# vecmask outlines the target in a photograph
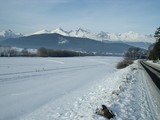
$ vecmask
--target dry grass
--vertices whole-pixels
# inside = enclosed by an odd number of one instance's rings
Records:
[[[122,60],[124,61],[120,61],[116,66],[117,69],[122,69],[130,65],[131,64],[133,64],[133,61],[131,60]]]

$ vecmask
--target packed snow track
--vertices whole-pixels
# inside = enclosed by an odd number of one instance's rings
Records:
[[[150,76],[157,87],[160,89],[160,67],[156,66],[153,64],[143,61],[141,61],[141,65],[143,66]]]

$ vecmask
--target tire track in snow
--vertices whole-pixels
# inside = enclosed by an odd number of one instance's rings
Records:
[[[143,71],[144,71],[142,75],[144,76],[142,77],[146,79],[142,79],[143,81],[144,86],[145,86],[146,96],[147,100],[146,98],[149,108],[150,106],[150,109],[152,117],[153,120],[159,120],[160,118],[160,101],[159,103],[160,97],[160,92],[159,90],[153,81],[147,72],[148,72],[148,70],[141,62],[142,67],[144,68]]]
[[[49,74],[58,73],[63,73],[76,70],[89,69],[93,67],[93,68],[97,66],[99,66],[102,64],[96,64],[94,65],[80,66],[68,67],[60,68],[48,69],[44,69],[36,71],[34,71],[20,72],[14,73],[4,74],[5,77],[4,78],[0,78],[0,83],[4,83],[2,84],[7,83],[18,82],[22,80],[23,79],[27,78],[31,78],[35,77],[44,76]],[[17,76],[18,74],[20,76]],[[16,76],[14,76],[15,74]]]

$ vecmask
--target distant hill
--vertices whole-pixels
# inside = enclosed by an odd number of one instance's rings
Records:
[[[29,48],[36,49],[41,47],[50,48],[57,50],[70,50],[75,51],[90,52],[94,52],[98,54],[114,54],[119,55],[117,54],[122,54],[131,46],[123,43],[113,42],[115,43],[106,43],[99,41],[91,40],[93,39],[75,37],[63,36],[59,34],[53,33],[51,34],[41,34],[28,36],[17,38],[10,38],[6,40],[0,42],[1,45],[9,45],[22,48]]]

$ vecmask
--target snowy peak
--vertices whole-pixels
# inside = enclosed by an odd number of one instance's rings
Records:
[[[82,28],[78,28],[80,29],[70,32],[70,34],[68,35],[75,37],[79,37],[86,38],[88,33],[90,32],[87,31],[82,29]]]
[[[98,39],[96,34],[89,31],[90,30],[87,30],[80,28],[77,30],[75,30],[69,33],[69,36],[74,37],[86,38],[95,39],[93,40],[98,40],[99,42],[99,37]]]
[[[54,30],[52,31],[57,32],[64,32],[64,30],[60,27],[59,27]]]
[[[5,30],[0,32],[0,36],[6,38],[14,38],[20,37],[24,36],[20,33],[14,33],[12,30],[8,29],[10,30]]]
[[[80,28],[79,29],[75,31],[78,33],[90,33],[90,32],[84,29]]]
[[[9,29],[10,30],[5,30],[1,32],[0,31],[0,36],[4,36],[2,37],[13,35],[14,33]]]
[[[97,37],[103,40],[104,38],[109,39],[111,38],[109,37],[108,33],[101,31],[101,32],[97,34]]]
[[[76,34],[76,35],[81,36],[86,36],[86,38],[89,34],[93,34],[88,31],[81,28],[77,29],[79,30],[75,30]]]
[[[118,35],[117,34],[117,39],[131,42],[133,41],[136,42],[140,42],[138,41],[143,42],[150,42],[150,43],[155,41],[154,37],[151,35],[144,35],[131,31],[130,31],[126,33],[122,33]]]
[[[35,34],[33,35],[40,34],[46,34],[50,33],[50,31],[45,29],[38,31],[32,34]]]
[[[141,37],[141,35],[132,31],[130,31],[126,33],[119,34],[119,36],[122,40],[124,38],[129,40],[130,39],[131,40],[136,39],[140,37]]]
[[[52,31],[51,32],[51,33],[55,33],[65,36],[69,36],[69,33],[61,28],[60,27]]]
[[[131,31],[124,33],[120,33],[120,34],[105,32],[101,31],[100,33],[94,33],[84,29],[80,28],[76,30],[72,30],[69,32],[66,31],[61,28],[58,28],[51,33],[54,33],[61,34],[61,35],[73,37],[88,38],[100,41],[106,41],[104,40],[115,41],[130,42],[147,42],[151,43],[155,42],[155,40],[153,36],[151,35],[144,35]]]

